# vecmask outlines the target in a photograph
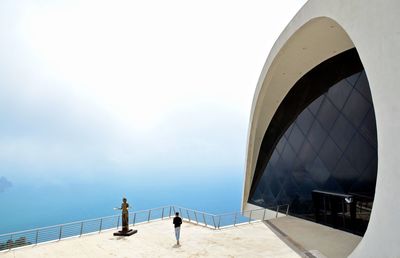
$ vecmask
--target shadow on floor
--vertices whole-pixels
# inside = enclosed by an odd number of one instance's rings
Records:
[[[302,257],[315,258],[313,257],[321,258],[325,257],[332,258],[340,258],[349,256],[361,240],[362,237],[343,231],[332,228],[309,221],[290,216],[279,218],[263,222],[280,238]]]

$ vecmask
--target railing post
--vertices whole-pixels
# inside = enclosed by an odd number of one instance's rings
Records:
[[[38,242],[38,234],[39,230],[36,230],[35,243],[37,246]]]
[[[251,222],[252,210],[250,210],[249,219],[249,225]]]
[[[266,209],[264,209],[263,218],[262,220],[264,221],[265,219]]]
[[[163,206],[162,211],[161,220],[163,220],[164,216],[164,208]]]
[[[190,223],[191,221],[188,210],[186,210],[187,215],[189,220]]]
[[[182,211],[181,208],[179,208],[179,212],[182,217],[183,217]]]
[[[279,209],[280,206],[278,204],[276,211],[276,219],[278,217]]]
[[[216,229],[216,225],[215,220],[213,215],[212,217],[213,222],[214,226],[215,230]]]
[[[62,233],[62,226],[60,226],[59,237],[59,241],[61,239]]]
[[[287,204],[286,215],[287,217],[289,209],[289,204]]]
[[[171,216],[171,211],[172,207],[170,205],[169,210],[169,219]]]
[[[148,215],[148,223],[150,221],[151,211],[152,210],[149,210]]]
[[[235,226],[236,225],[237,213],[236,211],[235,214],[233,226]]]
[[[220,228],[221,216],[219,216],[218,225],[218,230]]]
[[[83,228],[83,222],[81,222],[80,235],[81,236],[82,236]]]
[[[202,213],[203,218],[206,228],[207,226],[207,225],[204,213]]]
[[[342,217],[343,225],[344,227],[346,223],[345,222],[345,209],[344,204],[345,206],[343,198],[341,202],[342,204]],[[361,205],[360,209],[362,207]]]
[[[102,228],[103,218],[101,218],[100,221],[99,234],[101,232]]]
[[[120,218],[120,216],[118,216],[117,223],[117,230],[119,228]]]
[[[196,211],[194,211],[195,217],[197,224],[199,224]]]
[[[174,212],[173,212],[175,215],[176,211],[175,206],[172,207]]]

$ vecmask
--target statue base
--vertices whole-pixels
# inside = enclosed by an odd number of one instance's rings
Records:
[[[121,231],[123,230],[113,233],[114,236],[130,236],[138,232],[137,231],[137,230],[130,229],[127,231]]]

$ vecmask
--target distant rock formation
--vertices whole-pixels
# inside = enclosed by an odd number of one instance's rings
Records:
[[[11,240],[11,239],[4,243],[0,243],[0,251],[14,248],[21,247],[27,245],[31,245],[32,243],[28,241],[27,241],[26,237],[21,237],[15,240],[16,241]]]
[[[7,187],[8,188],[12,186],[12,183],[3,176],[1,177],[0,178],[0,193],[5,191]]]

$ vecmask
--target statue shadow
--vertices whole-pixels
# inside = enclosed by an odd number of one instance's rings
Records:
[[[119,241],[117,240],[127,241],[127,238],[124,236],[118,236],[110,238],[110,240],[116,240]]]

